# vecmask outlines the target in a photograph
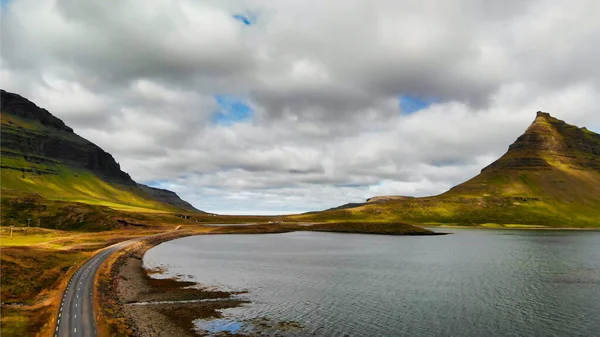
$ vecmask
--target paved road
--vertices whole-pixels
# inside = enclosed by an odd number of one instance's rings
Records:
[[[137,240],[131,240],[108,247],[88,260],[83,266],[78,269],[72,277],[64,294],[57,319],[57,324],[54,337],[84,336],[97,336],[93,300],[94,278],[99,267],[113,252]]]

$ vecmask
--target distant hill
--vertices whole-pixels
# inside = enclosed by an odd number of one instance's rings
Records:
[[[305,220],[312,218],[318,220],[401,220],[424,224],[475,225],[528,225],[558,227],[600,227],[600,135],[586,129],[570,125],[543,112],[538,112],[533,123],[509,148],[506,154],[482,170],[480,174],[440,195],[422,198],[390,197],[377,197],[369,199],[367,203],[348,208],[331,210],[299,216]]]
[[[367,203],[379,203],[394,200],[407,200],[412,199],[415,197],[405,196],[375,196],[377,197],[373,197],[366,200]]]
[[[189,203],[178,196],[175,192],[168,190],[164,189],[156,188],[142,184],[138,184],[139,188],[154,199],[188,211],[200,211]]]
[[[0,90],[1,132],[1,184],[4,203],[6,197],[28,193],[49,200],[105,206],[122,211],[151,212],[164,212],[197,211],[193,206],[182,200],[173,192],[137,184],[129,175],[121,170],[120,166],[111,155],[96,145],[74,133],[64,122],[20,95]],[[37,197],[27,200],[41,200]],[[3,217],[3,222],[11,220]]]

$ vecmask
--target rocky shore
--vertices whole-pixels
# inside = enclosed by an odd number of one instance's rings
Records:
[[[232,293],[192,288],[195,284],[191,282],[185,282],[172,279],[153,279],[142,269],[142,261],[136,257],[129,257],[120,269],[119,276],[120,280],[117,289],[118,296],[124,304],[123,308],[125,317],[133,323],[139,336],[195,336],[193,321],[197,319],[220,318],[219,310],[238,306],[246,302],[239,299],[234,299]]]
[[[237,293],[203,289],[194,283],[175,279],[154,279],[148,275],[159,271],[146,271],[142,265],[142,259],[145,252],[156,244],[192,234],[191,233],[174,233],[135,243],[119,254],[99,277],[99,296],[103,315],[106,316],[107,325],[102,330],[110,335],[151,336],[197,336],[202,334],[194,330],[193,321],[197,319],[215,319],[221,317],[220,309],[236,307],[248,301],[236,297]]]

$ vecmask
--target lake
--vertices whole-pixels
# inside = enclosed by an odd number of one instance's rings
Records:
[[[600,231],[572,231],[443,229],[454,234],[442,236],[395,236],[302,232],[252,235],[207,235],[182,238],[163,243],[149,250],[143,259],[146,268],[163,267],[168,271],[159,277],[177,276],[186,280],[191,279],[203,285],[228,290],[247,290],[242,296],[253,302],[243,307],[223,310],[224,318],[213,322],[197,321],[197,327],[207,331],[244,332],[244,321],[262,317],[284,322],[298,322],[303,330],[280,331],[284,335],[351,336],[600,336]]]

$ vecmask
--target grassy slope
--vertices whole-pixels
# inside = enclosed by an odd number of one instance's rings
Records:
[[[136,215],[115,210],[108,207],[69,202],[50,200],[44,198],[39,195],[2,189],[1,207],[2,223],[2,227],[15,226],[20,227],[25,226],[29,223],[27,219],[31,219],[30,226],[38,226],[38,220],[41,227],[65,230],[92,231],[106,230],[116,227],[117,219],[128,218]]]
[[[600,227],[600,136],[590,131],[566,124],[549,116],[541,115],[504,156],[477,176],[439,196],[401,200],[392,200],[379,203],[371,203],[358,207],[297,216],[292,218],[307,221],[403,221],[426,224],[479,225],[485,224],[546,226],[551,227]]]
[[[43,227],[64,229],[93,230],[109,229],[113,227],[115,216],[122,216],[122,211],[134,213],[164,213],[181,212],[178,208],[151,199],[135,186],[127,186],[104,181],[86,169],[72,167],[65,163],[49,158],[29,153],[23,153],[13,146],[9,148],[3,144],[1,161],[2,213],[2,225],[23,225],[27,223],[27,218],[31,218],[36,225],[39,218]],[[87,141],[73,134],[56,130],[38,122],[2,113],[2,137],[15,133],[26,138],[34,135],[60,139],[85,146]]]
[[[1,184],[3,189],[37,194],[49,200],[55,200],[84,203],[92,205],[101,205],[110,207],[114,209],[144,212],[166,212],[177,211],[175,207],[145,198],[136,192],[135,187],[123,186],[101,180],[89,171],[83,170],[70,169],[63,165],[52,165],[51,168],[56,174],[39,174],[19,171],[14,169],[1,169]],[[3,158],[2,163],[8,162],[16,166],[14,158]],[[18,166],[31,168],[33,166],[23,163]]]

